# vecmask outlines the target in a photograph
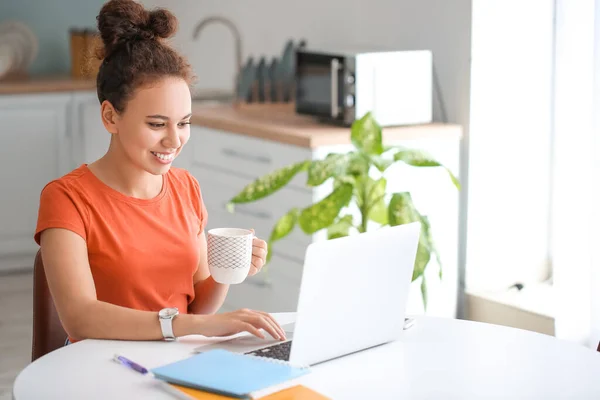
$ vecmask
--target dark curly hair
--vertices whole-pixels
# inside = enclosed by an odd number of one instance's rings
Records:
[[[111,0],[104,4],[97,17],[97,25],[103,45],[96,54],[102,61],[97,76],[97,92],[100,103],[107,99],[119,113],[124,111],[126,104],[136,89],[142,85],[154,82],[166,76],[180,77],[190,86],[194,78],[192,70],[187,60],[167,44],[164,40],[174,35],[177,29],[177,19],[171,12],[165,9],[146,10],[142,5],[132,0]]]

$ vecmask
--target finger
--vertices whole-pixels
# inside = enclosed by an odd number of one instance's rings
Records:
[[[276,327],[280,334],[282,340],[285,340],[286,338],[285,332],[278,322],[270,314],[265,312],[259,311],[259,313],[272,322],[272,324]]]
[[[253,241],[253,247],[255,247],[262,248],[266,250],[268,245],[267,245],[266,241],[263,240],[258,238],[254,238]]]
[[[257,248],[253,248],[253,250],[252,255],[260,258],[265,259],[267,255],[267,251],[265,250],[267,249],[255,247]]]
[[[259,270],[263,267],[264,264],[264,260],[265,259],[254,256],[252,258],[252,265]]]
[[[239,321],[241,330],[246,331],[262,339],[266,339],[264,335],[261,331],[251,324],[247,322],[241,321]]]
[[[283,329],[273,316],[268,313],[264,312],[261,313],[264,315],[266,315],[264,316],[273,322],[273,323],[281,333],[281,336],[284,340],[286,337],[285,332]]]
[[[265,317],[260,313],[257,312],[253,317],[254,325],[263,329],[267,331],[273,338],[278,339],[282,339],[276,327],[269,319]]]
[[[252,264],[248,273],[248,276],[252,276],[259,272],[259,269],[257,268],[253,265]]]

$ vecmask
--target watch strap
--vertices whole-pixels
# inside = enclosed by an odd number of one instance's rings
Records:
[[[167,318],[161,317],[159,317],[160,324],[162,333],[165,340],[174,340],[175,338],[173,331],[172,322],[175,316],[172,316]]]

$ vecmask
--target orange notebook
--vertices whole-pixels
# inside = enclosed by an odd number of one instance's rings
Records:
[[[330,400],[330,398],[326,397],[315,391],[303,385],[297,385],[271,394],[261,398],[267,400]],[[232,399],[231,397],[205,392],[199,390],[173,384],[171,385],[194,399],[203,400],[227,400]]]

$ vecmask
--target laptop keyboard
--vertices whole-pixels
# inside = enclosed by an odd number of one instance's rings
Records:
[[[289,341],[281,343],[250,352],[245,353],[245,354],[276,359],[285,361],[289,361],[291,346],[292,341]]]

